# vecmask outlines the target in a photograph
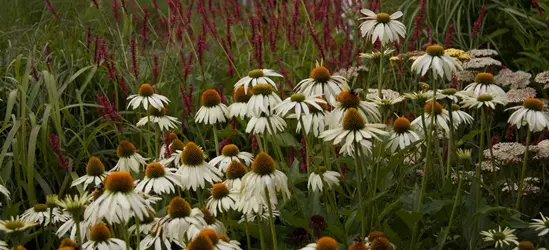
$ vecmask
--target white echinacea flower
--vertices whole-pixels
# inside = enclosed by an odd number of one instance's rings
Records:
[[[522,106],[518,106],[509,108],[506,110],[515,110],[508,119],[508,123],[515,126],[519,129],[523,126],[527,125],[526,126],[530,131],[534,132],[538,132],[543,130],[549,127],[549,117],[543,112],[544,104],[541,100],[534,98],[528,98],[523,104]]]
[[[277,87],[273,80],[268,77],[284,77],[280,74],[275,72],[275,71],[268,69],[254,69],[256,70],[249,71],[248,75],[242,78],[234,85],[234,89],[237,89],[242,86],[244,87],[244,92],[247,93],[250,86],[251,84],[251,87],[255,86],[259,84],[269,84],[275,89],[277,89]]]
[[[360,17],[359,20],[366,20],[359,25],[362,36],[368,38],[366,39],[371,39],[372,44],[379,40],[383,44],[391,43],[405,37],[406,32],[406,28],[402,22],[395,20],[402,17],[403,13],[400,10],[390,15],[387,13],[379,13],[377,14],[372,11],[368,9],[362,9],[360,12],[367,17]]]
[[[226,105],[221,102],[221,97],[218,92],[214,89],[208,89],[203,92],[201,96],[201,103],[202,105],[198,111],[195,116],[195,120],[197,123],[201,123],[209,125],[226,122],[229,115],[229,111]]]
[[[411,69],[419,75],[424,76],[427,72],[430,69],[434,71],[433,74],[436,79],[438,75],[442,78],[446,77],[447,80],[451,80],[453,73],[457,71],[462,69],[461,65],[455,60],[444,52],[444,48],[439,45],[432,45],[427,48],[425,54],[420,56],[416,59],[412,65]]]
[[[131,95],[126,99],[130,100],[128,104],[128,108],[132,107],[134,110],[138,108],[141,103],[144,109],[144,110],[148,110],[149,106],[150,105],[159,110],[164,108],[164,104],[169,104],[169,99],[162,95],[156,94],[154,88],[150,84],[146,83],[141,85],[138,91],[138,95]]]

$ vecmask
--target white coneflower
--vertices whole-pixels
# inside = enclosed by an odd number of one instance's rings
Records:
[[[247,117],[248,116],[247,109],[247,104],[249,100],[253,95],[253,91],[250,87],[246,92],[243,86],[240,87],[234,90],[233,95],[233,103],[228,107],[230,115],[230,117],[237,117],[243,119]]]
[[[530,223],[530,228],[533,228],[534,230],[539,232],[538,235],[538,236],[542,237],[548,234],[549,232],[549,217],[546,217],[540,212],[541,219],[532,219],[533,222]]]
[[[325,236],[317,240],[316,243],[312,243],[303,248],[300,249],[302,250],[339,250],[339,246],[336,240],[330,237]]]
[[[8,244],[4,241],[0,240],[0,250],[9,250]]]
[[[256,213],[260,212],[261,209],[268,204],[267,198],[269,199],[271,205],[274,206],[278,205],[277,193],[281,193],[284,198],[286,199],[290,197],[290,192],[288,188],[288,180],[287,176],[276,168],[275,162],[266,152],[260,152],[255,158],[252,164],[252,170],[243,176],[242,181],[240,202],[238,202],[238,210],[239,210],[246,214],[255,212]],[[268,197],[267,197],[266,190],[268,190]]]
[[[156,124],[158,125],[161,131],[169,131],[177,127],[181,122],[178,121],[178,118],[166,115],[167,108],[163,108],[161,109],[152,109],[149,116],[142,117],[137,123],[136,126],[141,127],[146,125],[147,123]]]
[[[241,186],[241,179],[247,172],[247,167],[242,164],[241,162],[234,160],[233,160],[226,170],[226,179],[223,183],[230,189],[240,190]]]
[[[160,219],[160,218],[155,217],[155,214],[151,211],[147,211],[149,212],[148,216],[144,217],[144,219],[139,222],[139,232],[137,232],[137,224],[132,225],[128,228],[128,232],[131,234],[140,234],[147,235],[151,233],[156,230],[156,226]]]
[[[402,102],[405,98],[401,96],[398,96],[394,98],[389,98],[382,95],[382,97],[376,96],[370,99],[368,100],[370,100],[381,107],[390,108],[392,106]]]
[[[501,62],[495,59],[488,57],[481,57],[477,58],[474,58],[468,61],[463,63],[463,67],[464,69],[473,70],[482,70],[487,68],[491,66],[502,66]]]
[[[156,230],[156,232],[150,232],[141,240],[139,248],[140,250],[147,249],[154,247],[153,249],[157,250],[158,249],[166,249],[171,250],[172,241],[183,248],[185,247],[185,244],[181,242],[175,241],[167,237],[161,227]]]
[[[167,211],[167,215],[158,222],[158,226],[163,227],[164,232],[167,236],[180,242],[187,242],[187,240],[191,239],[199,233],[206,225],[202,212],[197,208],[192,208],[190,204],[184,199],[182,197],[176,196],[170,202]]]
[[[229,115],[229,111],[226,105],[221,102],[221,97],[219,93],[214,89],[208,89],[203,92],[201,96],[201,103],[202,105],[198,111],[195,116],[195,122],[200,123],[211,125],[226,122]]]
[[[452,102],[453,103],[457,103],[459,102],[459,98],[463,98],[463,97],[468,95],[468,93],[463,91],[457,91],[456,89],[452,88],[447,88],[449,89],[444,89],[437,91],[435,99],[440,101],[447,100]],[[426,94],[430,98],[428,99],[432,99],[434,91],[427,91]]]
[[[66,215],[64,215],[57,209],[51,209],[52,214],[50,218],[50,210],[47,204],[36,204],[32,207],[27,210],[21,215],[21,219],[37,223],[41,225],[45,225],[54,224],[60,221],[65,221],[68,219]]]
[[[475,77],[475,81],[464,88],[464,92],[465,91],[473,92],[476,97],[482,94],[488,94],[497,95],[502,97],[506,97],[505,91],[500,87],[494,83],[494,76],[490,73],[478,73]]]
[[[462,70],[461,65],[444,52],[444,48],[439,45],[432,45],[427,48],[425,54],[417,58],[412,65],[412,70],[423,77],[429,69],[435,71],[433,75],[436,77],[439,76],[442,78],[446,77],[447,80],[451,80],[452,75],[454,72]]]
[[[387,49],[383,51],[383,55],[381,51],[373,51],[369,53],[360,53],[358,57],[363,58],[371,60],[378,61],[380,60],[382,55],[385,57],[389,57],[394,51],[394,49]],[[393,58],[392,56],[391,58]],[[398,58],[397,56],[396,58]],[[395,60],[394,58],[393,60]]]
[[[327,102],[321,99],[316,96],[306,96],[300,93],[295,93],[280,103],[274,108],[276,113],[280,116],[285,117],[291,110],[295,114],[295,118],[299,120],[303,115],[307,115],[311,113],[309,107],[310,106],[317,109],[322,109],[320,105]]]
[[[299,133],[303,126],[305,130],[305,134],[309,134],[311,131],[315,137],[318,137],[320,133],[324,131],[326,126],[326,116],[325,112],[328,108],[328,104],[321,104],[321,109],[318,109],[312,106],[309,106],[310,113],[301,117],[302,122],[298,122],[297,125],[296,132]]]
[[[327,123],[331,129],[336,128],[340,126],[342,122],[346,112],[351,108],[355,108],[359,113],[365,120],[367,122],[376,122],[380,120],[381,116],[376,103],[367,101],[362,101],[359,96],[358,93],[352,90],[342,90],[338,95],[335,102],[334,109],[326,115]]]
[[[136,217],[141,220],[146,216],[148,216],[148,210],[153,210],[147,201],[134,191],[134,180],[129,172],[114,172],[107,176],[104,183],[105,191],[86,208],[84,215],[86,219],[92,223],[97,223],[103,219],[109,223],[127,223],[131,218]]]
[[[372,44],[379,40],[383,44],[391,43],[405,37],[406,32],[406,28],[402,22],[395,20],[402,17],[403,13],[400,10],[390,15],[387,13],[379,13],[377,14],[372,11],[368,9],[362,9],[360,13],[366,16],[358,19],[361,20],[366,20],[359,25],[362,36],[367,39],[371,40]]]
[[[452,116],[454,125],[456,128],[463,124],[472,124],[472,123],[474,120],[474,118],[466,112],[461,110],[461,107],[457,104],[452,104],[451,106],[452,112]]]
[[[199,210],[203,213],[206,224],[207,224],[205,228],[213,229],[215,231],[219,234],[225,234],[227,233],[227,229],[224,224],[220,221],[216,219],[216,217],[212,215],[211,211],[206,207],[203,207]]]
[[[530,98],[523,102],[523,106],[518,106],[509,108],[506,110],[515,110],[508,119],[508,123],[515,126],[519,129],[524,125],[528,125],[528,129],[533,132],[537,132],[541,131],[549,126],[549,118],[543,111],[544,104],[541,100],[534,98]]]
[[[213,215],[213,216],[217,216],[218,212],[223,213],[232,209],[236,208],[236,204],[238,200],[240,190],[230,190],[225,184],[221,183],[215,183],[211,189],[211,196],[208,198],[207,207]]]
[[[510,90],[506,93],[508,101],[511,103],[521,103],[528,99],[529,98],[534,98],[538,95],[536,89],[529,87],[525,87],[527,88],[516,89],[512,89]]]
[[[259,212],[251,213],[243,213],[240,220],[239,221],[240,225],[246,222],[251,223],[255,222],[258,217],[261,221],[268,221],[270,217],[270,213],[268,211],[268,207],[266,206],[261,206],[258,211]],[[280,216],[280,211],[276,210],[276,208],[272,207],[272,214],[275,218]]]
[[[283,77],[281,74],[277,73],[272,70],[268,69],[256,69],[249,72],[248,75],[242,78],[234,85],[234,89],[238,89],[240,86],[244,87],[244,91],[246,94],[251,84],[251,87],[255,86],[259,84],[270,84],[275,89],[277,89],[276,84],[274,81],[269,78],[270,77]]]
[[[496,105],[504,105],[508,102],[507,101],[506,97],[503,97],[496,94],[488,93],[484,93],[477,96],[469,96],[465,97],[463,101],[461,103],[463,108],[470,108],[479,109],[483,107],[494,109],[496,108]]]
[[[401,151],[417,141],[421,140],[420,135],[415,132],[416,131],[411,130],[411,124],[409,120],[404,117],[400,117],[395,120],[393,124],[393,132],[389,138],[388,144],[387,144],[386,148],[391,150],[393,153],[400,149]]]
[[[317,64],[317,65],[310,73],[310,77],[299,82],[294,89],[296,92],[301,93],[307,96],[312,96],[321,94],[325,98],[333,107],[335,98],[341,91],[345,89],[350,89],[347,83],[347,79],[342,76],[335,75],[331,75],[330,71],[325,67]]]
[[[247,111],[248,117],[257,116],[261,115],[263,113],[269,113],[274,112],[274,108],[282,101],[278,95],[274,91],[273,87],[268,84],[259,84],[253,87],[253,96],[249,100],[247,104]]]
[[[13,216],[9,219],[5,220],[0,220],[0,231],[1,231],[8,235],[12,233],[23,232],[32,227],[36,226],[38,224],[27,219],[24,219],[18,216],[14,217]]]
[[[178,137],[176,133],[172,131],[165,135],[165,136],[162,144],[160,148],[160,151],[158,157],[159,160],[162,160],[169,156],[170,153],[175,151],[170,149],[171,145],[172,144],[174,140],[178,139]]]
[[[258,116],[253,116],[248,123],[246,129],[246,133],[260,134],[264,134],[265,132],[269,134],[276,134],[285,130],[287,124],[283,118],[272,112],[267,113],[263,113]]]
[[[411,125],[416,126],[423,129],[423,120],[425,123],[425,125],[428,129],[432,125],[442,128],[446,133],[450,130],[448,123],[450,117],[448,111],[444,109],[441,104],[437,102],[433,105],[433,102],[427,102],[424,107],[424,112],[422,116],[419,116],[412,121]],[[431,124],[432,120],[431,113],[434,105],[434,124]]]
[[[142,157],[138,152],[137,154],[134,144],[126,140],[121,140],[117,148],[116,152],[119,159],[117,163],[114,168],[110,170],[110,172],[119,171],[127,171],[127,172],[131,171],[138,174],[141,170],[141,166],[145,166],[147,158]]]
[[[340,127],[328,130],[321,133],[320,137],[326,141],[333,141],[333,145],[341,144],[340,153],[343,153],[347,155],[354,156],[355,153],[360,154],[360,152],[355,152],[355,143],[361,146],[369,152],[371,151],[372,141],[374,138],[380,140],[380,136],[385,136],[389,134],[382,130],[385,126],[384,124],[367,124],[364,119],[355,108],[349,108],[346,112]]]
[[[158,162],[154,162],[147,165],[145,172],[145,177],[136,184],[136,190],[147,194],[151,193],[160,194],[158,195],[167,194],[171,194],[175,193],[177,187],[183,188],[183,185],[181,183],[180,177],[174,173],[177,170],[169,168],[164,168],[163,164]]]
[[[502,231],[500,226],[499,225],[498,230],[492,229],[491,229],[487,231],[483,231],[480,233],[483,237],[484,241],[494,242],[496,248],[501,247],[505,245],[509,245],[512,243],[519,245],[518,238],[513,234],[515,230],[507,227]]]
[[[218,234],[217,232],[212,229],[207,228],[202,230],[195,238],[189,242],[189,246],[188,249],[192,249],[199,250],[203,249],[222,250],[241,250],[239,244],[234,241],[230,241],[225,235]],[[212,248],[208,248],[209,244],[204,242],[209,240],[212,245]]]
[[[107,249],[112,250],[125,250],[127,249],[125,241],[117,238],[112,238],[110,229],[104,224],[95,224],[90,230],[90,236],[89,241],[85,242],[82,246],[82,250],[103,250]]]
[[[223,174],[216,167],[206,162],[203,150],[193,142],[188,142],[181,153],[180,160],[176,174],[180,176],[184,189],[186,190],[190,189],[196,191],[205,188],[206,182],[211,184],[221,181],[220,176]]]
[[[325,167],[321,166],[316,168],[309,176],[308,181],[308,188],[314,192],[322,192],[324,189],[324,185],[327,185],[327,189],[330,190],[339,185],[339,178],[341,177],[340,173],[334,171],[330,171]]]
[[[169,150],[172,154],[167,158],[162,159],[159,161],[163,166],[171,168],[175,167],[176,163],[180,162],[180,157],[182,150],[183,150],[185,145],[182,141],[178,139],[174,139],[170,144],[169,146]]]
[[[168,104],[170,102],[168,98],[162,95],[156,94],[154,88],[150,84],[146,83],[141,85],[138,91],[138,95],[131,95],[126,99],[130,100],[127,107],[132,107],[135,111],[141,104],[145,110],[148,110],[149,106],[150,105],[159,110],[164,109],[164,104]]]
[[[85,190],[91,183],[94,186],[101,184],[107,175],[103,164],[99,158],[95,156],[91,156],[87,163],[86,168],[86,175],[80,177],[72,182],[72,187],[82,184]]]
[[[253,156],[251,153],[247,152],[240,151],[238,147],[234,144],[228,144],[223,147],[221,151],[221,155],[214,158],[208,163],[213,166],[217,166],[223,173],[227,171],[227,168],[231,163],[234,160],[241,162],[243,162],[247,165],[251,164],[253,160]]]
[[[432,45],[427,48],[427,53],[417,58],[412,65],[412,71],[416,72],[416,74],[423,76],[426,74],[429,69],[436,71],[432,74],[436,77],[439,76],[443,79],[446,75],[446,79],[451,80],[454,72],[462,70],[461,65],[451,57],[444,52],[444,48],[439,45]]]
[[[77,195],[73,196],[68,196],[63,199],[58,201],[58,205],[71,215],[71,218],[64,223],[64,224],[60,226],[56,233],[59,238],[65,237],[66,234],[70,231],[70,239],[75,240],[82,242],[89,237],[89,229],[91,225],[83,218],[84,211],[90,197],[87,192],[80,196]],[[79,221],[78,225],[80,230],[80,239],[77,239],[77,226],[75,221]]]

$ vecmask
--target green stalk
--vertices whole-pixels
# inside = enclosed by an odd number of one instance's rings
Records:
[[[140,241],[141,243],[140,234],[141,234],[140,229],[140,222],[138,218],[136,218],[136,230],[137,244],[137,248],[140,248]]]
[[[448,225],[444,232],[443,236],[442,241],[438,249],[442,250],[446,241],[448,235],[453,222],[454,216],[457,209],[457,206],[461,196],[463,177],[463,173],[461,177],[460,178],[458,173],[458,175],[459,180],[458,187],[454,201],[454,202],[450,216]]]
[[[478,164],[475,170],[475,206],[478,211],[480,204],[481,194],[480,185],[481,173],[483,157],[483,153],[485,141],[485,135],[484,137],[486,119],[485,114],[485,109],[483,106],[481,109],[481,121],[480,142],[478,161]]]
[[[274,219],[272,209],[272,205],[270,199],[268,188],[266,186],[265,190],[267,203],[269,214],[269,222],[271,233],[272,239],[273,249],[278,249],[277,244],[277,238],[276,231],[274,223]]]
[[[523,162],[520,179],[519,186],[519,190],[517,199],[515,209],[516,210],[520,212],[520,202],[524,187],[524,180],[526,172],[526,169],[528,161],[528,153],[530,144],[531,136],[531,131],[529,126],[527,124],[527,136],[526,147],[524,155]]]
[[[450,169],[451,169],[452,157],[454,153],[453,146],[453,131],[454,129],[452,111],[452,101],[449,101],[448,107],[449,115],[450,120],[449,121],[450,128],[449,132],[449,136],[447,154],[446,178],[446,180],[450,180],[451,176]]]
[[[310,153],[310,147],[308,138],[306,133],[304,124],[302,120],[303,119],[298,118],[302,129],[303,137],[305,141],[305,146],[306,150],[305,155],[306,159],[305,160],[306,164],[307,172],[309,175],[311,172],[309,155]]]
[[[262,228],[261,217],[259,214],[256,214],[256,216],[258,227],[260,237],[260,241],[261,249],[266,249],[265,246],[265,242]]]
[[[221,155],[219,153],[219,145],[218,138],[215,125],[212,125],[213,135],[214,135],[214,139],[216,155],[217,156]]]
[[[249,232],[248,223],[248,219],[246,215],[244,215],[245,217],[244,224],[246,236],[247,243],[248,249],[252,249],[251,246],[251,241]]]
[[[360,159],[358,159],[356,168],[357,173],[357,177],[356,179],[358,192],[359,200],[359,208],[357,212],[360,218],[361,224],[361,237],[366,236],[366,230],[365,226],[366,226],[364,214],[363,209],[364,202],[363,199],[362,189],[362,185],[361,183],[363,179],[362,176],[362,164]],[[359,144],[356,142],[354,142],[355,152],[355,153],[359,158]]]
[[[383,64],[384,54],[383,47],[383,43],[380,43],[380,52],[381,54],[378,72],[378,94],[379,98],[382,98],[382,85],[383,73]]]

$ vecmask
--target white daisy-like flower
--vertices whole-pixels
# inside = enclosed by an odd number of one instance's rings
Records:
[[[504,90],[500,87],[494,83],[494,76],[490,73],[478,73],[475,78],[475,81],[464,88],[464,91],[473,92],[474,96],[478,96],[482,94],[488,94],[497,95],[503,97],[507,96]]]
[[[327,185],[327,189],[330,190],[339,185],[339,178],[341,177],[340,173],[334,171],[330,171],[325,168],[327,167],[318,167],[309,175],[308,184],[308,188],[314,192],[323,192],[324,188],[324,185]]]
[[[227,168],[231,163],[234,160],[241,162],[243,162],[247,165],[251,164],[253,160],[253,155],[248,152],[241,152],[238,147],[234,144],[228,144],[223,147],[221,151],[221,155],[214,158],[209,162],[210,165],[217,166],[224,174],[227,170]]]
[[[462,70],[461,64],[455,60],[445,53],[443,47],[439,45],[430,45],[427,49],[425,54],[417,58],[412,65],[411,70],[422,76],[426,74],[429,69],[433,70],[435,78],[439,75],[441,78],[446,77],[447,80],[451,80],[452,74],[455,72]]]
[[[129,172],[114,172],[107,176],[104,183],[105,191],[86,208],[84,216],[91,223],[95,223],[99,222],[103,219],[109,223],[126,223],[132,218],[136,217],[141,220],[149,214],[148,210],[154,211],[153,210],[149,203],[134,190],[134,180]]]
[[[65,221],[68,219],[68,215],[64,214],[57,208],[52,208],[51,212],[47,204],[36,204],[31,208],[27,209],[21,216],[21,219],[37,223],[41,225],[48,225],[51,223],[55,224],[60,221]],[[53,213],[50,218],[50,212]]]
[[[339,246],[336,240],[330,237],[324,236],[319,239],[314,243],[309,244],[303,248],[300,249],[302,250],[338,250]]]
[[[239,196],[239,190],[230,190],[225,184],[221,183],[215,183],[211,189],[211,196],[208,198],[207,207],[213,215],[213,216],[217,216],[218,213],[223,213],[232,209],[236,208],[236,204],[238,200]]]
[[[300,93],[296,93],[287,98],[275,107],[275,111],[279,116],[284,117],[291,111],[294,110],[293,114],[295,114],[295,118],[299,120],[302,115],[306,115],[310,114],[310,107],[318,109],[322,109],[321,104],[326,104],[326,101],[316,96],[306,96]]]
[[[136,188],[137,191],[149,194],[149,193],[153,193],[161,195],[164,194],[171,194],[175,193],[177,187],[183,188],[183,185],[181,183],[180,176],[174,173],[176,170],[172,168],[164,168],[163,164],[159,162],[154,162],[147,165],[145,172],[145,177],[137,183]]]
[[[82,250],[107,250],[105,249],[114,250],[126,250],[126,242],[123,240],[111,237],[111,232],[109,228],[104,224],[95,224],[90,230],[90,236],[89,241],[85,242],[82,246]]]
[[[10,192],[4,185],[0,184],[0,193],[4,195],[6,198],[6,199],[10,200]]]
[[[148,235],[157,231],[155,226],[160,220],[160,218],[155,217],[155,215],[151,212],[153,211],[149,211],[149,215],[139,222],[139,232],[137,233],[144,235]],[[131,234],[136,234],[137,229],[137,225],[135,224],[128,228],[128,232]]]
[[[13,217],[13,215],[10,219],[4,220],[0,220],[0,231],[1,231],[9,235],[9,234],[19,232],[23,232],[30,228],[35,226],[38,225],[38,224],[27,219],[17,216]]]
[[[359,95],[357,91],[351,90],[342,90],[337,96],[333,110],[329,112],[326,116],[327,123],[329,128],[333,129],[341,126],[345,113],[351,108],[355,108],[359,113],[365,120],[367,122],[377,122],[382,119],[377,104],[373,102],[365,101],[361,100]]]
[[[534,230],[539,232],[538,235],[538,236],[542,237],[548,234],[549,232],[549,217],[545,217],[542,213],[540,213],[541,219],[532,219],[533,222],[530,223],[530,228],[534,229]]]
[[[0,250],[9,250],[8,244],[4,241],[1,241],[0,239]]]
[[[157,225],[163,228],[164,232],[168,238],[182,242],[186,242],[198,234],[206,225],[202,212],[197,208],[192,208],[190,204],[184,199],[182,197],[176,196],[171,200],[167,209],[167,215],[159,221]]]
[[[188,249],[191,250],[207,249],[222,250],[242,250],[239,245],[241,244],[236,241],[231,241],[227,236],[223,234],[218,234],[214,229],[205,228],[196,236],[189,242]]]
[[[166,115],[167,108],[163,108],[161,109],[153,109],[149,111],[150,115],[140,118],[136,125],[140,127],[147,125],[147,123],[156,124],[158,125],[161,131],[169,131],[177,127],[177,126],[182,123],[178,121],[178,118]]]
[[[394,98],[390,98],[383,96],[381,98],[378,96],[376,96],[372,98],[368,100],[370,100],[381,107],[390,108],[392,106],[402,102],[405,98],[401,96],[400,96]]]
[[[258,84],[253,87],[253,96],[249,100],[247,104],[247,113],[248,117],[257,116],[261,115],[263,113],[270,113],[274,112],[274,108],[282,101],[278,95],[274,91],[273,87],[268,84]]]
[[[165,107],[163,106],[171,101],[168,98],[162,95],[156,94],[154,88],[150,84],[146,83],[141,85],[138,91],[138,95],[130,95],[126,100],[130,100],[127,107],[136,110],[141,104],[145,110],[148,110],[149,106],[150,105],[159,110]]]
[[[450,117],[448,111],[444,109],[441,104],[437,102],[433,105],[433,102],[427,102],[424,107],[424,114],[414,119],[411,124],[412,126],[416,126],[421,129],[423,129],[423,118],[424,116],[425,125],[428,129],[432,125],[442,129],[447,133],[450,129],[448,123]],[[431,114],[433,106],[435,111],[434,114],[435,117],[431,117]],[[434,124],[430,124],[432,123],[432,118],[434,118]]]
[[[180,161],[180,157],[181,153],[184,148],[185,144],[180,140],[179,139],[175,139],[170,143],[169,148],[168,148],[171,154],[168,158],[164,158],[159,161],[164,167],[169,168],[175,168],[177,163]]]
[[[390,15],[387,13],[379,13],[377,14],[372,11],[368,9],[362,9],[360,12],[367,17],[360,17],[359,20],[366,20],[361,23],[359,27],[361,31],[362,36],[367,39],[371,40],[372,44],[379,40],[383,44],[391,43],[405,37],[406,33],[406,28],[402,22],[395,20],[402,17],[403,13],[400,10]]]
[[[65,222],[60,226],[56,232],[56,235],[60,238],[64,238],[68,235],[71,240],[73,240],[78,241],[77,236],[77,229],[75,221],[71,218]],[[89,239],[89,233],[91,226],[86,220],[79,222],[80,232],[81,238],[79,242],[83,242],[87,239]]]
[[[402,150],[406,148],[417,141],[421,140],[421,136],[417,133],[411,129],[411,124],[409,120],[404,117],[400,117],[395,120],[393,124],[393,132],[392,132],[387,145],[386,148],[391,150],[394,154],[397,150]]]
[[[510,116],[508,120],[508,124],[515,126],[519,129],[523,126],[527,126],[527,128],[533,132],[538,132],[543,130],[549,126],[549,117],[543,112],[544,104],[541,100],[534,98],[530,98],[523,102],[523,106],[518,106],[509,108],[506,110],[515,110]]]
[[[218,182],[221,182],[221,178],[222,174],[220,170],[205,161],[205,156],[203,150],[193,142],[188,142],[181,153],[180,160],[176,174],[180,176],[183,186],[185,190],[191,189],[195,191],[205,188],[207,182],[211,184]]]
[[[517,245],[519,244],[518,239],[513,233],[516,231],[507,227],[502,231],[500,226],[499,225],[498,230],[492,229],[491,229],[487,231],[483,231],[480,233],[483,237],[484,241],[493,242],[495,243],[495,248],[502,247],[505,245],[509,246],[512,243],[516,245]]]
[[[75,186],[83,184],[83,187],[86,189],[89,185],[96,186],[102,183],[107,175],[103,164],[99,158],[95,156],[91,156],[87,163],[86,168],[86,175],[82,176],[77,179],[73,181],[71,186]]]
[[[205,228],[209,228],[212,229],[218,233],[216,234],[225,234],[227,233],[227,229],[224,224],[220,221],[216,219],[216,217],[212,215],[211,211],[206,207],[203,207],[199,210],[203,213],[206,224],[207,224]]]
[[[235,160],[233,160],[226,170],[226,179],[223,183],[231,190],[231,189],[240,190],[241,186],[241,179],[247,172],[247,167],[240,162]]]
[[[151,249],[151,248],[156,250],[158,249],[162,250],[163,249],[171,250],[172,248],[171,246],[172,240],[167,237],[163,232],[164,232],[161,227],[156,230],[156,232],[150,232],[141,240],[139,248],[141,250],[147,249]],[[182,242],[173,242],[175,243],[183,248],[187,246]]]
[[[483,107],[494,109],[496,108],[496,105],[505,105],[507,102],[507,98],[505,97],[500,96],[496,94],[489,93],[485,93],[477,96],[469,96],[464,98],[464,99],[461,103],[463,108],[474,108],[479,109]]]
[[[250,87],[246,92],[243,86],[241,86],[233,91],[233,103],[228,107],[229,111],[230,117],[237,117],[243,119],[247,117],[248,116],[247,105],[248,102],[253,95],[253,91]]]
[[[296,132],[299,134],[302,128],[302,124],[305,129],[305,133],[308,134],[312,131],[313,135],[317,138],[321,132],[325,131],[326,123],[326,115],[324,111],[327,107],[327,105],[321,105],[322,109],[317,109],[313,107],[309,107],[310,114],[301,116],[301,121],[303,122],[298,122],[297,125]]]
[[[360,53],[358,57],[363,58],[371,60],[377,60],[381,59],[382,53],[381,51],[373,51],[369,53]],[[383,51],[383,55],[384,57],[388,57],[396,50],[390,48]]]
[[[247,223],[251,223],[255,222],[258,217],[261,221],[268,221],[270,216],[270,214],[267,206],[263,206],[261,207],[260,207],[257,213],[243,213],[240,220],[239,221],[240,224]],[[273,207],[272,212],[273,218],[279,217],[280,213],[277,209]]]
[[[251,87],[255,86],[259,84],[269,84],[276,90],[277,88],[276,83],[268,77],[283,77],[282,75],[272,70],[268,69],[256,69],[249,72],[248,75],[242,78],[234,85],[234,89],[238,89],[240,86],[244,87],[244,91],[246,94],[251,84]]]
[[[115,167],[110,170],[110,172],[120,171],[124,171],[128,172],[131,171],[135,173],[140,173],[141,167],[147,165],[146,160],[149,160],[143,157],[138,153],[136,151],[135,145],[126,140],[121,140],[117,148],[116,152],[119,159]]]
[[[320,137],[326,141],[333,141],[334,146],[335,145],[341,144],[340,154],[341,153],[352,156],[356,154],[362,154],[359,152],[355,152],[355,143],[363,147],[367,152],[371,152],[372,140],[375,139],[381,140],[380,136],[385,136],[389,134],[382,130],[385,126],[384,124],[367,124],[365,120],[355,108],[349,108],[346,112],[340,127],[328,130],[321,133]]]
[[[263,113],[259,116],[253,116],[248,123],[246,129],[246,133],[261,134],[265,133],[272,134],[276,134],[284,131],[287,125],[284,119],[277,115],[278,114],[270,113]]]
[[[456,127],[456,128],[463,124],[472,124],[472,123],[474,120],[474,118],[466,112],[461,110],[461,108],[460,106],[456,104],[452,104],[451,109],[452,107],[452,116],[454,127]]]
[[[259,213],[268,204],[267,199],[269,199],[272,206],[276,206],[278,204],[277,193],[281,193],[283,198],[286,199],[290,197],[290,192],[288,188],[288,180],[287,176],[276,168],[275,162],[266,152],[260,152],[255,158],[252,164],[252,171],[246,173],[242,179],[241,193],[240,202],[238,202],[238,210],[246,214],[251,213]],[[268,190],[268,196],[267,198],[266,190]]]
[[[229,115],[229,111],[226,105],[221,102],[221,97],[218,92],[214,89],[208,89],[203,92],[201,96],[201,103],[202,105],[198,111],[195,116],[195,122],[200,123],[212,125],[220,123],[226,122]]]
[[[461,91],[457,91],[457,90],[453,88],[449,88],[447,89],[443,89],[436,92],[436,100],[441,100],[439,101],[446,100],[450,101],[453,103],[459,103],[459,99],[464,97],[465,96],[469,96],[470,94],[469,92]],[[434,92],[430,90],[426,92],[426,95],[430,97],[427,99],[432,99]]]
[[[330,103],[333,107],[335,98],[341,91],[345,89],[349,89],[347,79],[342,76],[336,75],[331,75],[330,71],[325,67],[320,65],[316,65],[318,66],[312,70],[310,74],[310,78],[302,80],[295,86],[294,90],[298,93],[304,94],[306,96],[322,95],[322,97]]]

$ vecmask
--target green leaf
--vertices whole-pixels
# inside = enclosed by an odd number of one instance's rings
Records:
[[[416,224],[420,221],[422,217],[422,213],[409,211],[403,209],[396,212],[396,215],[405,223],[409,230],[413,230]]]

